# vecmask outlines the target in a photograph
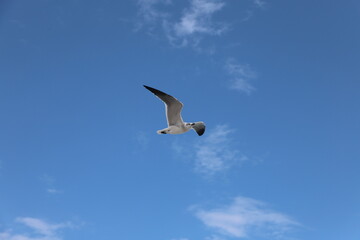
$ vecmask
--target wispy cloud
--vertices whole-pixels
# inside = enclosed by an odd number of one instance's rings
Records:
[[[138,14],[141,19],[147,24],[151,24],[154,23],[160,19],[160,20],[168,17],[168,13],[159,10],[158,7],[159,5],[163,5],[163,4],[167,5],[171,4],[171,0],[138,0],[138,8],[139,6]]]
[[[189,7],[183,9],[179,19],[174,19],[172,14],[160,6],[171,6],[172,1],[166,0],[139,0],[138,3],[139,9],[138,14],[142,20],[141,26],[146,25],[150,27],[151,31],[155,29],[161,29],[161,33],[167,38],[172,46],[181,47],[190,46],[199,49],[199,43],[204,35],[219,35],[227,29],[227,25],[223,23],[213,21],[213,15],[224,7],[225,3],[219,0],[189,0]]]
[[[261,0],[253,0],[254,4],[258,7],[263,8],[266,3],[265,1]]]
[[[257,74],[252,70],[248,64],[241,64],[235,61],[235,60],[231,58],[229,59],[228,59],[225,65],[225,69],[227,73],[231,76],[229,88],[231,89],[243,92],[249,95],[254,91],[257,90],[252,86],[251,82],[252,80],[257,78]]]
[[[199,44],[201,40],[204,35],[219,35],[223,33],[226,29],[227,25],[223,23],[213,21],[213,15],[224,7],[225,3],[220,1],[212,0],[190,0],[190,7],[184,10],[180,19],[180,20],[174,23],[170,22],[165,22],[164,27],[165,32],[167,37],[169,41],[172,45],[177,46],[184,47],[189,45],[196,49],[200,50]]]
[[[239,196],[235,198],[233,202],[230,205],[215,209],[205,210],[197,210],[195,213],[196,217],[200,219],[205,225],[223,235],[238,238],[245,238],[251,236],[267,236],[273,239],[282,239],[289,230],[297,226],[301,225],[285,214],[272,210],[263,202],[253,199]]]
[[[54,187],[55,179],[54,177],[53,179],[53,177],[46,174],[45,174],[41,176],[40,180],[45,183],[47,188],[46,191],[50,194],[59,194],[63,193],[63,191],[58,189]]]
[[[234,132],[226,125],[217,125],[215,129],[209,132],[201,142],[197,145],[196,149],[195,166],[196,170],[207,175],[212,175],[216,173],[221,172],[228,169],[235,164],[247,160],[247,157],[232,147],[232,140],[230,135]]]
[[[231,136],[235,130],[226,125],[217,125],[215,128],[207,130],[206,134],[202,138],[191,144],[185,145],[183,143],[173,142],[172,148],[177,155],[187,159],[193,159],[195,167],[195,171],[206,177],[210,177],[216,174],[225,172],[232,167],[237,166],[249,158],[240,151],[234,146],[236,145]]]
[[[205,240],[225,240],[225,238],[215,235],[211,235],[213,236],[206,237]]]
[[[26,217],[20,217],[16,219],[16,223],[20,223],[28,227],[31,231],[23,233],[16,233],[12,230],[8,230],[0,233],[0,240],[62,240],[62,238],[58,232],[61,229],[67,228],[71,228],[74,226],[70,222],[55,224],[48,223],[44,220],[36,218]]]
[[[48,188],[47,191],[48,193],[53,194],[59,194],[63,193],[63,191],[53,188]]]
[[[212,20],[212,15],[222,9],[224,5],[224,2],[211,0],[191,0],[190,3],[191,4],[190,8],[184,10],[183,14],[180,21],[174,24],[174,29],[177,36],[182,37],[192,35],[198,33],[203,33],[212,35],[216,35],[221,34],[225,29],[225,25],[218,23],[214,23]]]

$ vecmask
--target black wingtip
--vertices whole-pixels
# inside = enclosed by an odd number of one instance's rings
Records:
[[[202,136],[203,135],[205,131],[205,126],[204,128],[198,131],[196,131],[199,136]]]
[[[151,87],[144,85],[143,85],[145,88],[157,96],[165,95],[169,95],[161,91]]]
[[[153,88],[146,85],[143,85],[146,89],[154,93],[156,91],[160,91],[158,90]]]
[[[200,136],[202,136],[204,134],[206,127],[204,124],[203,127],[199,129],[196,129],[196,133]]]

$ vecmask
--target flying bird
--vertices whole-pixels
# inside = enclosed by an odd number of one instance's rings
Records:
[[[157,131],[158,134],[181,134],[187,132],[191,129],[195,130],[199,136],[203,135],[205,131],[205,126],[204,122],[194,122],[190,123],[184,122],[181,116],[181,111],[183,107],[183,104],[175,98],[159,90],[150,87],[145,85],[142,85],[147,89],[154,94],[159,98],[165,103],[166,114],[168,125],[168,127]]]

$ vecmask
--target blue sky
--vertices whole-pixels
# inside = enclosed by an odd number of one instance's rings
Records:
[[[319,240],[360,240],[360,147],[360,93],[360,2],[355,0],[338,1],[198,0],[127,0],[123,1],[47,0],[27,1],[1,1],[0,9],[0,240],[64,240],[81,239],[231,240],[242,239]],[[183,117],[185,121],[204,121],[208,127],[202,138],[192,131],[182,135],[157,135],[156,130],[166,127],[163,104],[142,86],[144,84],[162,90],[184,102]]]

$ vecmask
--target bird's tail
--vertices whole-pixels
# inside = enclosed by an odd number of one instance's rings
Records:
[[[158,130],[157,133],[160,134],[167,134],[167,132],[168,128],[166,128],[164,129]]]

